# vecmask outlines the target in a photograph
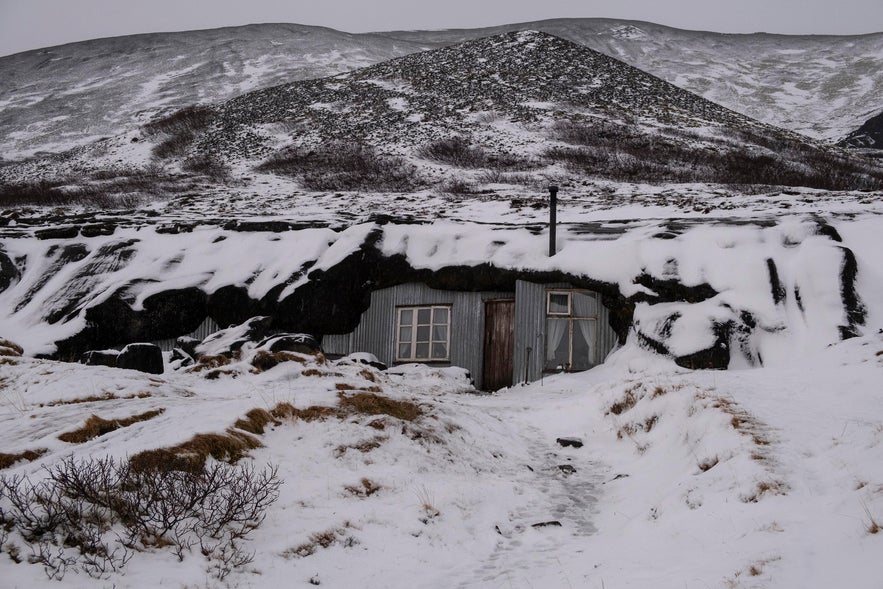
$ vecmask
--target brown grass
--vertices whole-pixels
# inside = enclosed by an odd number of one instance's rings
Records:
[[[26,461],[30,462],[35,460],[48,452],[48,449],[38,449],[36,450],[27,450],[16,454],[0,453],[0,469],[5,469],[10,467],[20,461]]]
[[[245,419],[239,419],[234,423],[234,427],[256,435],[262,435],[265,430],[265,426],[269,424],[280,425],[281,422],[275,419],[271,413],[263,409],[255,408],[246,413]]]
[[[201,372],[205,370],[209,370],[221,367],[229,364],[232,360],[228,357],[223,355],[200,355],[197,360],[197,363],[188,370],[191,372]]]
[[[0,338],[0,356],[10,356],[19,357],[23,355],[23,348],[17,344],[3,338]]]
[[[153,395],[149,392],[143,392],[121,397],[108,392],[103,395],[96,395],[68,400],[56,400],[45,404],[41,404],[40,407],[52,407],[56,406],[86,403],[120,399],[141,399],[148,398]]]
[[[251,361],[252,366],[256,369],[257,372],[262,372],[270,369],[281,363],[292,361],[302,364],[307,364],[307,359],[303,355],[287,351],[270,352],[265,350],[259,350],[254,356]]]
[[[663,387],[659,386],[656,386],[651,394],[651,398],[654,399],[664,395],[668,393]]]
[[[163,413],[164,409],[153,410],[126,418],[107,420],[95,415],[90,416],[81,428],[70,432],[66,432],[59,435],[58,439],[65,442],[77,444],[86,442],[121,428],[151,419]]]
[[[187,441],[176,446],[141,452],[130,458],[130,465],[136,471],[159,470],[178,470],[201,473],[209,456],[220,461],[234,463],[246,455],[248,451],[263,446],[256,438],[248,434],[229,429],[225,434],[197,434]]]
[[[363,378],[371,382],[377,382],[375,374],[369,369],[366,368],[361,370],[358,374]]]
[[[336,390],[341,391],[363,391],[373,393],[378,393],[382,392],[382,388],[378,386],[373,385],[365,387],[361,387],[344,383],[337,383],[335,386]]]
[[[637,404],[638,400],[633,387],[626,390],[623,398],[616,402],[608,409],[608,413],[619,415],[632,408]]]
[[[338,394],[340,408],[350,413],[370,415],[386,415],[406,421],[413,421],[423,415],[423,411],[416,403],[392,399],[368,392],[362,392],[352,395],[346,395],[342,392]]]
[[[382,487],[368,478],[362,478],[359,485],[349,485],[344,487],[344,490],[351,494],[361,497],[369,497],[382,489]]]
[[[357,450],[362,453],[367,453],[381,446],[382,442],[386,441],[389,438],[381,436],[375,436],[377,437],[353,444],[347,444],[339,445],[335,450],[335,457],[339,458],[345,454],[349,449]]]
[[[282,552],[283,558],[304,557],[311,556],[320,548],[328,548],[337,543],[343,538],[345,546],[356,542],[350,537],[347,538],[345,528],[350,527],[348,523],[342,528],[332,528],[324,531],[311,534],[308,541],[301,544],[294,548],[289,549]]]
[[[742,498],[743,502],[748,503],[757,503],[764,495],[782,495],[787,493],[787,485],[780,481],[762,481],[756,484],[754,492],[749,495]]]

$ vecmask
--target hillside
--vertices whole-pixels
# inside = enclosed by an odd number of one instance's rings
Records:
[[[419,51],[514,30],[541,30],[602,52],[738,112],[772,125],[830,141],[841,139],[880,110],[883,34],[837,37],[723,34],[679,30],[649,23],[596,19],[564,19],[458,31],[392,32],[354,35],[316,27],[279,24],[102,39],[0,57],[0,158],[15,159],[42,151],[62,151],[97,139],[126,132],[156,116],[191,104],[223,101],[250,90],[343,72]]]
[[[498,35],[403,57],[333,77],[299,81],[250,92],[220,104],[189,107],[147,123],[138,130],[58,155],[5,164],[0,170],[7,194],[45,194],[48,201],[110,192],[148,192],[206,190],[198,184],[207,181],[223,191],[250,192],[256,171],[289,178],[305,191],[413,192],[425,189],[465,195],[496,192],[500,184],[523,194],[554,181],[580,189],[590,181],[798,186],[830,190],[875,190],[883,186],[883,167],[776,128],[756,122],[598,52],[545,33],[524,31]]]

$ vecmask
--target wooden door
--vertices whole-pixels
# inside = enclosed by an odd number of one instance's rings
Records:
[[[498,299],[485,302],[484,356],[483,377],[481,385],[483,390],[495,390],[512,385],[514,338],[515,299]]]

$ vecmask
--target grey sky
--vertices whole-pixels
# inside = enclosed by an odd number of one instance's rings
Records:
[[[675,27],[723,32],[767,32],[791,34],[857,34],[883,31],[883,0],[433,0],[429,2],[417,0],[53,0],[0,0],[0,55],[87,39],[147,32],[187,30],[266,22],[285,22],[326,26],[350,32],[407,29],[467,28],[561,17],[601,17],[651,21]]]

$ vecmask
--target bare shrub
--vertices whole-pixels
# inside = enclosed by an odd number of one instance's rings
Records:
[[[312,190],[333,190],[352,191],[357,190],[403,192],[413,190],[422,184],[416,173],[416,168],[401,157],[380,155],[372,146],[351,142],[333,142],[314,149],[290,147],[274,155],[258,167],[257,170],[298,177],[305,188]]]
[[[281,483],[274,466],[257,471],[252,467],[238,467],[221,463],[193,472],[166,469],[136,470],[128,461],[117,461],[112,458],[77,460],[70,458],[46,470],[47,478],[35,484],[25,477],[0,478],[0,488],[9,508],[2,514],[5,520],[31,548],[30,562],[42,564],[49,578],[61,579],[67,570],[75,568],[95,578],[105,578],[112,572],[121,570],[132,556],[132,549],[170,547],[181,560],[196,545],[209,561],[216,577],[222,579],[234,569],[250,561],[254,555],[244,551],[241,544],[264,520],[267,508],[277,499]]]
[[[224,180],[228,178],[230,173],[229,167],[217,156],[213,154],[199,154],[187,158],[181,165],[182,169],[190,173],[202,175],[214,180]]]
[[[440,187],[441,192],[454,195],[467,195],[476,193],[477,189],[476,185],[470,181],[458,178],[445,181]]]
[[[150,121],[142,127],[146,135],[154,135],[162,133],[172,134],[184,131],[200,131],[209,127],[215,118],[215,111],[208,106],[193,105],[181,109],[169,115]]]
[[[424,146],[418,152],[421,157],[434,161],[463,168],[482,168],[488,165],[488,155],[484,149],[472,146],[468,140],[458,136],[448,138],[437,140]]]

